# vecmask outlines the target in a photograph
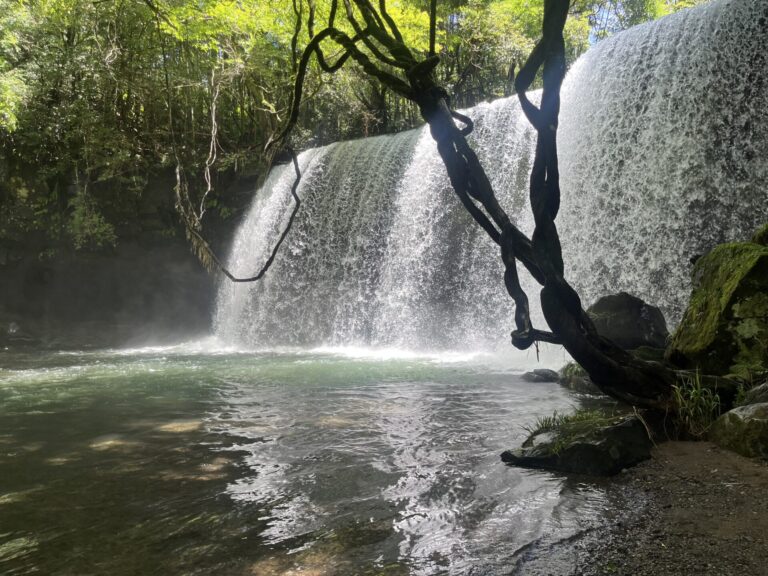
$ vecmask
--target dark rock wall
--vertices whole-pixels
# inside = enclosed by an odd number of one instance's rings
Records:
[[[62,348],[151,345],[177,342],[209,334],[219,275],[206,272],[190,250],[174,209],[173,176],[168,174],[154,176],[132,204],[125,201],[125,192],[115,187],[96,191],[106,198],[103,214],[114,225],[118,238],[116,247],[75,250],[70,239],[51,230],[18,231],[0,236],[0,349],[7,346],[39,346]],[[227,206],[227,219],[212,210],[206,216],[205,233],[220,256],[225,259],[231,239],[258,183],[258,171],[242,171],[217,181],[220,203]],[[2,230],[12,229],[12,223],[5,223]],[[9,211],[0,211],[0,216],[7,218]]]
[[[205,272],[189,250],[183,237],[177,235],[167,238],[121,240],[113,250],[96,253],[66,250],[45,258],[35,247],[0,247],[0,344],[30,345],[69,348],[169,343],[208,333],[215,294],[215,277]]]

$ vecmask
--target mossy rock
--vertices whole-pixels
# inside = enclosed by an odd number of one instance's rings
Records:
[[[544,469],[597,476],[611,476],[650,457],[652,443],[644,424],[635,415],[613,419],[597,418],[591,421],[582,420],[560,426],[555,429],[534,432],[523,444],[520,448],[506,451],[500,455],[505,463],[526,468]]]
[[[768,459],[768,403],[760,403],[738,407],[722,415],[713,425],[709,434],[709,439],[720,446],[738,453],[747,457],[757,457]]]
[[[642,346],[630,352],[635,357],[641,360],[656,362],[664,362],[665,350],[664,348],[657,348],[649,346]]]
[[[642,347],[665,348],[669,334],[664,317],[660,309],[645,302],[641,299],[625,292],[601,297],[587,311],[599,334],[608,338],[618,345],[626,350],[633,350]]]
[[[667,359],[683,368],[697,369],[710,374],[736,374],[746,377],[766,370],[768,362],[768,247],[752,242],[721,244],[697,261],[693,274],[694,286],[689,306],[667,350]]]
[[[574,362],[570,362],[563,367],[559,372],[558,384],[576,393],[594,396],[603,396],[605,395],[592,381],[584,369],[578,364]]]
[[[752,243],[759,244],[764,246],[768,246],[768,223],[767,223],[754,234],[751,240]]]

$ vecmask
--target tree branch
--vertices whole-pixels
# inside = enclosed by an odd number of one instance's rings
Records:
[[[301,206],[301,201],[297,192],[302,176],[297,156],[291,148],[286,148],[291,156],[296,176],[290,191],[294,201],[294,207],[287,223],[264,265],[253,276],[243,277],[237,277],[224,266],[207,241],[196,228],[187,224],[186,228],[187,232],[194,240],[195,247],[199,252],[203,252],[205,257],[232,282],[243,283],[258,281],[264,276],[274,262],[285,239],[288,235],[293,225]]]

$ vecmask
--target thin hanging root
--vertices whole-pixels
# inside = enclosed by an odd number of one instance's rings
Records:
[[[258,272],[248,277],[237,277],[228,270],[199,231],[199,220],[196,224],[194,219],[189,218],[186,211],[181,211],[185,222],[187,235],[191,242],[196,253],[204,266],[210,270],[217,269],[225,275],[230,281],[241,283],[258,281],[265,275],[275,260],[280,248],[291,229],[301,206],[301,202],[298,191],[302,176],[297,156],[293,148],[285,148],[291,156],[296,176],[291,188],[291,194],[294,200],[294,207],[287,224],[274,247],[269,257]]]
[[[217,159],[218,145],[218,133],[217,110],[218,101],[220,93],[220,79],[216,80],[215,69],[211,75],[211,81],[213,88],[211,107],[211,135],[209,149],[209,153],[205,163],[204,173],[204,177],[206,184],[206,189],[200,200],[199,207],[199,212],[196,219],[201,223],[206,211],[205,203],[213,188],[211,170]]]
[[[352,38],[333,26],[339,0],[333,0],[327,27],[315,35],[313,30],[315,11],[314,0],[309,0],[308,31],[311,40],[304,49],[298,63],[289,118],[283,130],[274,138],[269,139],[265,150],[273,155],[278,145],[284,142],[298,121],[306,75],[311,57],[315,55],[322,69],[329,73],[336,72],[351,58],[368,73],[396,92],[409,98],[413,98],[410,86],[404,81],[383,69],[358,48],[357,43],[361,41],[367,46],[379,63],[404,70],[413,69],[415,62],[410,52],[404,44],[397,26],[387,13],[384,0],[379,0],[382,17],[378,15],[369,0],[353,0],[365,18],[367,26],[364,30],[355,22],[350,1],[344,0],[349,19],[356,33]],[[297,190],[302,177],[296,154],[290,147],[285,147],[291,155],[297,176],[290,190],[294,200],[294,207],[287,224],[266,262],[258,272],[248,277],[236,277],[224,266],[201,233],[201,221],[205,211],[205,201],[212,188],[210,169],[216,158],[217,141],[216,106],[219,90],[215,82],[213,96],[211,145],[205,169],[206,191],[201,200],[199,213],[193,208],[179,163],[177,161],[177,207],[185,224],[188,236],[199,259],[208,269],[217,268],[233,282],[251,282],[260,280],[272,265],[280,248],[292,227],[301,205]],[[320,44],[327,38],[342,47],[343,52],[334,64],[327,63]],[[294,50],[300,33],[303,4],[293,2],[298,22],[295,27],[292,46]],[[393,58],[386,57],[376,46],[370,38],[374,38],[392,54]],[[471,131],[471,120],[467,119],[467,130]]]

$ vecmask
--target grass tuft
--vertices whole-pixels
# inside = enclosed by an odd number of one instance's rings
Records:
[[[721,405],[719,396],[711,390],[702,386],[700,376],[697,371],[693,376],[684,378],[683,384],[673,386],[673,398],[677,413],[677,417],[681,432],[699,439],[705,435],[720,414]]]
[[[522,428],[532,436],[546,432],[556,432],[560,435],[572,437],[595,429],[616,424],[621,418],[613,414],[607,414],[600,410],[589,410],[584,409],[568,414],[558,414],[556,410],[551,416],[539,416],[534,423]]]

